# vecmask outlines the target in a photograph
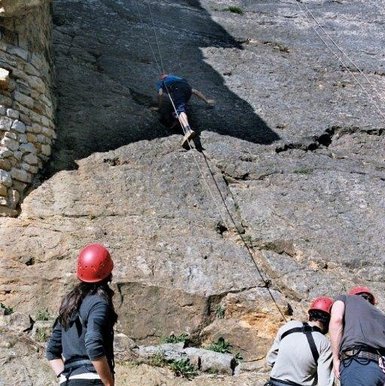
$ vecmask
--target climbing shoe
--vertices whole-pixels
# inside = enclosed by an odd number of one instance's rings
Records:
[[[196,132],[191,129],[188,129],[185,134],[182,141],[182,146],[183,146],[190,140],[194,139],[196,136]]]

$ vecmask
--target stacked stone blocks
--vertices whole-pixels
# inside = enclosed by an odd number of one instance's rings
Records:
[[[19,204],[33,183],[34,179],[50,156],[53,142],[56,137],[54,121],[54,109],[52,90],[51,64],[42,53],[36,53],[8,42],[1,38],[0,43],[0,215],[11,216],[17,216]]]

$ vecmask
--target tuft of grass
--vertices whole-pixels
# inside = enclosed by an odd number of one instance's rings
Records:
[[[231,351],[232,345],[222,337],[220,337],[216,342],[212,342],[207,348],[209,350],[221,353],[231,353]]]
[[[225,7],[224,11],[229,11],[227,12],[235,13],[241,15],[243,15],[244,12],[243,11],[240,7],[234,6],[230,6],[226,8]]]
[[[36,316],[36,320],[44,321],[48,321],[50,319],[50,315],[48,309],[43,309],[45,310],[38,310]]]
[[[225,308],[221,305],[219,304],[216,306],[215,313],[216,318],[220,319],[224,319],[225,313]]]
[[[197,369],[191,364],[189,359],[185,357],[185,359],[176,360],[174,361],[170,364],[170,368],[174,373],[176,376],[180,376],[186,378],[190,380],[194,377],[198,375]]]
[[[313,173],[313,169],[304,167],[304,168],[297,169],[293,171],[293,173],[300,174],[305,174],[305,175]]]
[[[36,341],[41,342],[45,342],[47,341],[49,337],[49,333],[44,329],[39,329],[36,331],[36,335],[35,337]]]
[[[220,353],[227,354],[233,354],[235,359],[236,363],[238,363],[243,360],[243,359],[242,355],[238,352],[234,355],[232,351],[232,345],[222,337],[220,337],[217,341],[212,343],[207,347],[206,348],[213,351]]]
[[[168,364],[168,362],[165,357],[164,353],[160,352],[151,357],[149,361],[149,365],[156,367],[166,367]]]
[[[10,315],[14,312],[13,308],[9,307],[8,307],[2,303],[0,303],[0,308],[4,310],[4,315]]]
[[[186,344],[189,342],[189,335],[186,333],[182,333],[178,335],[176,335],[172,333],[167,337],[161,339],[161,343],[180,343],[182,342]]]

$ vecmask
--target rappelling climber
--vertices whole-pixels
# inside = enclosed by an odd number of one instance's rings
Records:
[[[349,291],[348,295],[342,295],[337,297],[331,311],[330,333],[333,355],[333,362],[335,375],[340,379],[341,386],[356,386],[361,385],[370,386],[385,385],[385,314],[375,307],[376,300],[372,292],[368,287],[362,286],[356,286]]]
[[[328,297],[317,297],[311,303],[308,312],[308,322],[290,321],[280,328],[277,334],[273,344],[267,356],[267,364],[273,367],[270,375],[270,379],[264,386],[283,386],[287,385],[300,386],[309,386],[313,385],[324,386],[332,386],[334,381],[332,366],[332,354],[329,340],[325,335],[328,331],[330,316],[330,311],[333,304],[333,299]]]
[[[193,94],[207,103],[210,106],[214,106],[215,102],[213,99],[209,99],[201,92],[191,87],[187,80],[176,75],[162,73],[159,80],[156,84],[156,86],[158,93],[158,107],[153,107],[152,110],[160,110],[162,106],[163,95],[166,94],[172,99],[173,105],[172,118],[170,128],[174,128],[179,123],[181,124],[184,134],[185,134],[182,143],[184,144],[195,137],[196,133],[191,129],[187,115],[187,104]]]
[[[77,278],[81,281],[63,298],[59,311],[59,315],[55,322],[52,334],[47,345],[46,356],[59,380],[59,384],[63,386],[76,386],[101,385],[114,386],[114,378],[113,327],[117,319],[112,300],[113,292],[109,286],[112,276],[113,262],[107,249],[102,244],[90,244],[80,251],[77,261]]]

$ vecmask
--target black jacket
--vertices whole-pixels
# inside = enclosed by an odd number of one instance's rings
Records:
[[[60,358],[64,360],[65,364],[81,360],[94,360],[106,356],[112,372],[114,366],[113,343],[113,326],[115,319],[115,314],[106,299],[96,294],[85,296],[80,307],[79,312],[74,315],[67,330],[56,320],[51,337],[47,345],[46,356],[48,360],[58,359]],[[85,364],[71,371],[73,375],[91,371],[96,372],[91,364]]]

